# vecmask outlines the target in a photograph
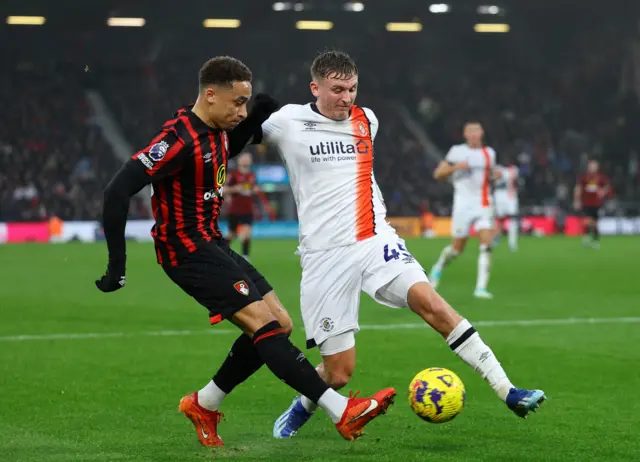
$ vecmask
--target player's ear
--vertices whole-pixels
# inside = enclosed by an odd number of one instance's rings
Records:
[[[204,90],[204,94],[206,101],[210,104],[214,104],[216,101],[216,92],[214,87],[208,87]]]
[[[318,82],[313,81],[311,83],[310,81],[310,86],[311,92],[314,97],[318,97],[319,95],[319,87],[317,83]]]

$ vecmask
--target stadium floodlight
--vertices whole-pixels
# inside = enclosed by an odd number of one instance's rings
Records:
[[[480,33],[506,33],[510,31],[510,25],[508,24],[497,23],[483,24],[479,23],[474,26],[475,32]]]
[[[293,7],[294,11],[299,12],[305,10],[305,6],[304,3],[295,3]]]
[[[390,22],[386,24],[386,30],[390,32],[418,32],[422,30],[422,24],[418,22]]]
[[[482,6],[478,6],[477,10],[478,14],[493,15],[497,15],[503,12],[503,10],[499,7],[495,5],[480,5]]]
[[[330,21],[319,21],[305,20],[301,20],[296,22],[296,28],[302,30],[329,30],[333,28],[333,23]]]
[[[446,13],[450,11],[450,5],[442,3],[438,4],[431,4],[429,7],[429,11],[432,13],[437,14]]]
[[[46,20],[45,16],[8,16],[6,19],[6,23],[9,25],[35,25],[39,26],[45,24]]]
[[[146,22],[144,18],[122,17],[112,17],[107,19],[107,25],[113,27],[143,27]]]
[[[349,2],[344,4],[344,7],[345,11],[359,12],[363,11],[365,6],[362,2]]]
[[[236,28],[240,27],[241,21],[237,19],[216,19],[211,18],[203,20],[203,26],[206,28]]]
[[[292,4],[289,2],[275,2],[277,3],[273,3],[272,7],[274,11],[284,11],[289,10],[292,8]]]

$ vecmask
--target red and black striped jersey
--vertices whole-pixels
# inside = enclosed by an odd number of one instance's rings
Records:
[[[151,179],[153,191],[152,206],[155,223],[151,233],[155,242],[158,261],[161,265],[176,266],[180,257],[196,250],[200,244],[222,237],[218,224],[218,217],[223,201],[223,186],[226,180],[226,171],[229,154],[229,143],[226,131],[212,129],[191,111],[191,105],[178,111],[173,118],[165,123],[160,131],[145,148],[134,155],[133,159],[142,163]]]

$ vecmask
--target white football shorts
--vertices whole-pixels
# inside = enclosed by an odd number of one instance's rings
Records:
[[[354,347],[349,336],[339,336],[346,339],[344,344],[335,345],[330,342],[324,349],[322,344],[328,339],[350,331],[354,333],[359,331],[358,319],[361,291],[365,292],[379,303],[395,308],[407,307],[407,295],[410,288],[415,283],[428,280],[423,268],[411,255],[405,245],[405,241],[394,233],[375,236],[355,244],[314,252],[304,253],[301,257],[302,272],[301,291],[301,312],[306,334],[308,348],[318,345],[323,355],[332,354]]]
[[[517,216],[519,212],[519,206],[517,197],[509,197],[508,193],[501,193],[495,192],[495,213],[497,217],[502,218],[512,216]]]
[[[494,218],[492,206],[487,207],[483,207],[479,205],[466,203],[454,203],[452,214],[452,227],[451,231],[454,238],[464,238],[469,236],[473,224],[475,227],[476,231],[484,229],[492,229],[494,224]]]

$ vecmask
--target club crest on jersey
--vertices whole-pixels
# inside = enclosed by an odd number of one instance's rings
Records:
[[[150,158],[155,161],[160,161],[166,154],[169,148],[168,142],[161,141],[153,145],[150,149],[148,153]]]
[[[226,167],[223,163],[218,169],[216,176],[216,180],[219,187],[225,184],[226,180]]]
[[[368,135],[368,131],[365,125],[362,121],[359,121],[357,125],[357,128],[361,136],[366,136]]]
[[[241,294],[245,296],[249,296],[249,288],[247,284],[244,280],[234,283],[234,288]]]

